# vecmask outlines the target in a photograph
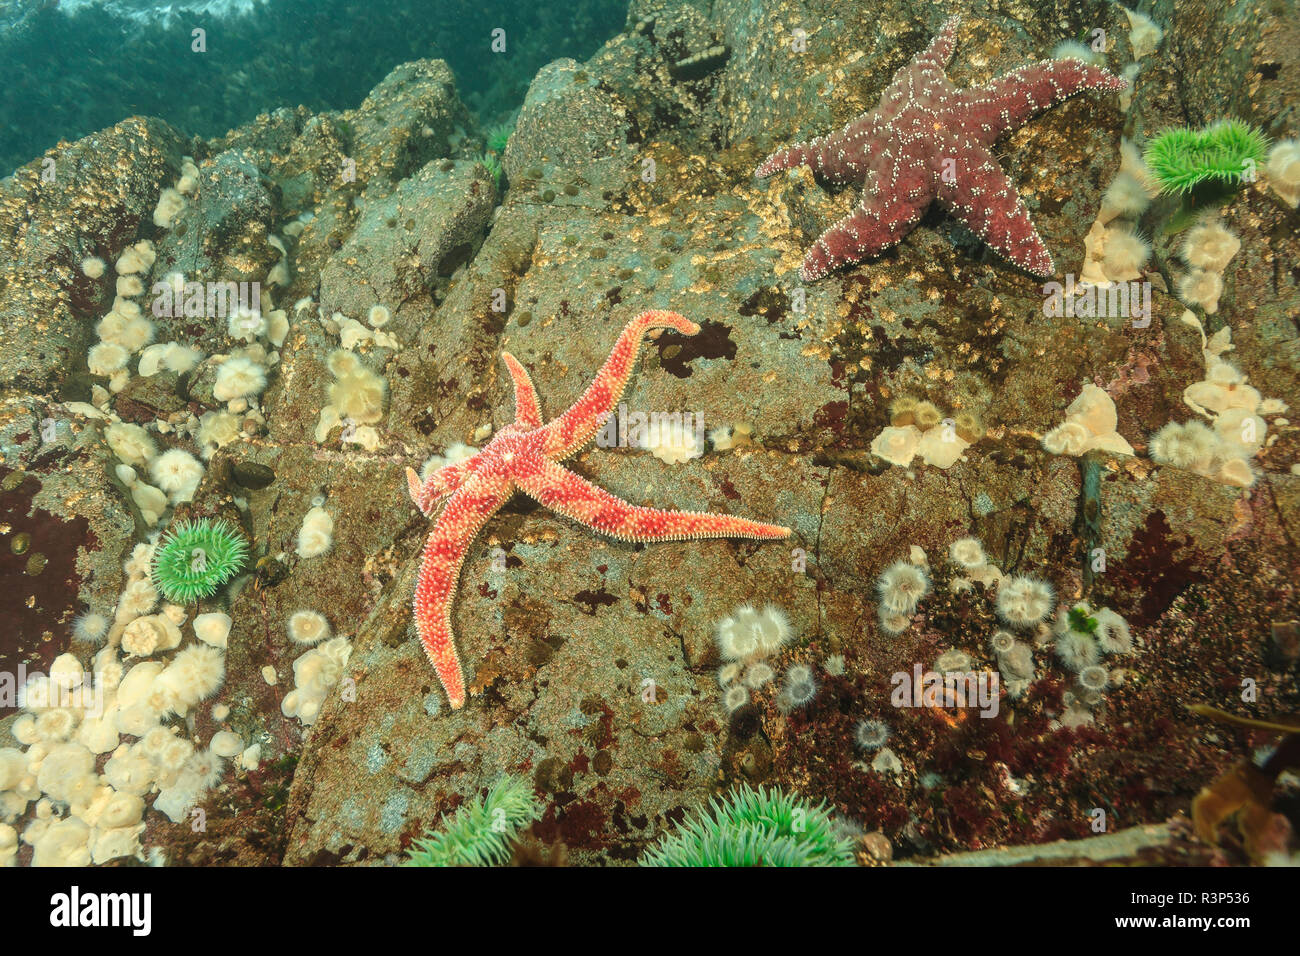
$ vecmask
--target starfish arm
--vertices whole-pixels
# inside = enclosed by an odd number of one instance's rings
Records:
[[[1007,260],[1035,275],[1045,278],[1054,272],[1054,264],[1045,244],[1035,229],[1028,212],[1016,189],[998,163],[983,150],[970,150],[958,156],[954,175],[950,181],[941,179],[936,198],[943,207]]]
[[[414,469],[408,466],[405,470],[409,496],[418,509],[427,517],[430,513],[426,508],[428,503],[424,500],[423,485],[418,474]]]
[[[863,198],[853,212],[825,231],[808,251],[800,271],[801,280],[808,282],[819,279],[840,266],[873,256],[896,244],[911,230],[933,198],[933,186],[929,179],[908,171],[906,183],[896,183],[888,190],[873,188],[875,173],[869,177]]]
[[[647,330],[654,328],[672,328],[684,335],[693,335],[699,332],[699,326],[675,312],[655,310],[643,313],[629,322],[620,335],[609,356],[591,384],[579,399],[563,414],[543,427],[545,453],[552,459],[561,460],[572,455],[594,437],[621,396],[631,375],[642,339]]]
[[[441,502],[458,489],[462,484],[478,467],[480,459],[476,455],[470,458],[445,465],[433,471],[423,483],[418,475],[410,466],[406,470],[408,492],[413,502],[426,517],[432,516]]]
[[[594,485],[553,461],[538,459],[528,473],[519,475],[516,480],[520,489],[547,507],[605,535],[624,541],[647,542],[726,537],[739,537],[755,539],[778,539],[788,537],[791,529],[740,518],[710,513],[673,511],[635,506]]]
[[[1127,88],[1128,82],[1102,68],[1090,65],[1076,59],[1064,59],[1031,64],[998,77],[985,88],[962,91],[961,96],[970,120],[969,127],[983,146],[989,146],[1007,131],[1016,129],[1037,113],[1050,109],[1080,92],[1091,91],[1120,92]]]
[[[827,137],[818,137],[810,141],[797,143],[777,151],[768,156],[755,171],[755,177],[766,178],[779,171],[806,165],[815,165],[818,152],[825,141]]]
[[[505,502],[512,493],[509,485],[500,481],[489,484],[475,479],[461,487],[448,501],[427,540],[416,584],[413,607],[416,626],[423,646],[448,696],[452,709],[459,709],[465,702],[464,678],[452,631],[451,610],[458,577],[469,547],[485,523]]]
[[[861,181],[866,168],[860,163],[860,142],[863,138],[864,119],[859,116],[834,133],[792,145],[772,153],[755,171],[756,178],[766,178],[779,171],[808,165],[820,180],[833,185],[842,185]]]
[[[767,178],[780,171],[807,165],[822,179],[833,184],[843,184],[852,180],[852,171],[835,160],[843,153],[838,146],[857,121],[855,120],[834,134],[817,137],[809,141],[797,143],[772,153],[755,171],[756,178]]]
[[[539,400],[535,388],[527,371],[512,354],[503,351],[502,358],[508,369],[514,385],[515,401],[515,420],[517,424],[529,428],[536,428],[542,424]]]
[[[926,50],[919,54],[901,70],[895,79],[906,71],[915,69],[923,73],[942,73],[951,59],[955,48],[957,31],[961,21],[960,15],[955,15],[947,19]]]

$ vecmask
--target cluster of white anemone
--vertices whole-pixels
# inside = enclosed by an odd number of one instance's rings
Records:
[[[990,561],[980,541],[974,537],[965,537],[952,542],[949,549],[949,558],[959,571],[948,586],[955,591],[970,591],[976,582],[997,589],[995,605],[999,617],[1011,627],[1023,630],[1040,626],[1055,608],[1054,591],[1048,582],[1026,575],[1006,575]],[[1020,640],[1012,630],[1000,629],[990,637],[989,648],[998,666],[1003,685],[1011,699],[1021,698],[1036,675],[1032,647]]]
[[[1053,643],[1055,656],[1066,669],[1075,675],[1075,686],[1064,695],[1066,710],[1060,719],[1063,726],[1072,728],[1093,722],[1092,707],[1100,703],[1106,690],[1116,682],[1117,671],[1113,671],[1105,664],[1105,658],[1124,656],[1134,653],[1134,640],[1128,622],[1114,610],[1106,608],[1093,608],[1086,602],[1078,602],[1060,613],[1053,628]],[[1078,626],[1077,621],[1086,622],[1085,626]]]
[[[390,309],[381,303],[369,307],[366,324],[337,311],[327,318],[318,308],[318,317],[321,325],[329,332],[339,336],[340,345],[344,350],[353,351],[364,345],[393,349],[400,349],[400,341],[385,329],[393,317]]]
[[[242,741],[230,730],[219,731],[206,748],[185,731],[194,710],[218,691],[225,679],[225,649],[233,621],[220,611],[198,615],[192,623],[193,640],[186,641],[186,613],[179,605],[163,604],[150,576],[155,544],[138,543],[122,566],[126,579],[111,617],[91,610],[76,617],[71,630],[77,643],[104,643],[92,656],[89,671],[72,652],[58,656],[47,674],[33,674],[22,690],[22,711],[11,727],[14,738],[27,749],[0,749],[0,825],[14,831],[14,840],[0,828],[0,863],[15,862],[18,844],[16,828],[26,821],[20,840],[33,847],[33,865],[84,865],[124,857],[142,858],[141,836],[147,806],[179,823],[221,779],[224,760],[239,753],[241,766],[254,768],[261,755],[257,746],[242,751]],[[212,708],[213,718],[224,722],[230,709],[221,703]]]
[[[1193,471],[1218,482],[1239,487],[1251,487],[1257,478],[1251,461],[1267,441],[1268,426],[1262,415],[1278,415],[1286,410],[1286,404],[1274,399],[1264,399],[1240,370],[1221,357],[1231,346],[1230,327],[1225,326],[1206,343],[1203,351],[1206,367],[1205,379],[1190,385],[1183,392],[1184,403],[1209,422],[1194,419],[1185,423],[1169,422],[1152,436],[1148,445],[1149,456],[1157,463]]]
[[[295,660],[293,664],[295,687],[282,699],[281,712],[288,718],[296,718],[308,726],[314,724],[326,697],[344,676],[352,648],[348,638],[340,636],[332,638],[309,650]]]
[[[191,371],[202,357],[197,351],[175,343],[150,344],[155,336],[154,325],[132,297],[145,294],[144,282],[157,257],[152,244],[145,239],[127,248],[116,261],[116,297],[111,311],[95,325],[100,341],[89,350],[88,365],[92,374],[108,376],[109,389],[94,385],[91,403],[68,403],[68,410],[108,422],[104,429],[105,440],[120,462],[114,471],[148,526],[157,526],[168,507],[191,500],[203,476],[203,466],[189,452],[175,447],[160,454],[152,436],[141,426],[123,421],[110,409],[111,396],[126,387],[130,374],[127,364],[133,354],[141,349],[139,368],[141,375],[152,375],[164,368],[180,373]],[[83,272],[94,278],[102,277],[106,268],[101,259],[93,258],[83,261]],[[159,432],[175,431],[172,422],[159,422],[156,427]]]
[[[235,304],[228,316],[228,330],[235,339],[248,342],[229,353],[213,356],[211,362],[215,368],[213,387],[214,398],[226,403],[226,407],[209,410],[198,419],[194,415],[157,423],[158,432],[180,431],[194,436],[205,461],[217,449],[244,437],[246,422],[266,422],[257,403],[267,384],[267,370],[279,361],[279,355],[256,337],[260,335],[277,348],[287,334],[287,319],[283,310],[272,310],[267,317],[245,305]],[[203,361],[203,354],[196,349],[174,341],[146,346],[140,354],[138,372],[141,377],[150,377],[164,371],[189,373]],[[163,278],[179,302],[187,287],[183,274],[174,271]],[[140,463],[120,455],[125,463],[138,468]]]
[[[152,614],[160,601],[160,596],[151,577],[151,566],[155,547],[153,543],[140,542],[134,546],[130,556],[123,564],[126,583],[119,596],[113,620],[105,635],[109,646],[121,645],[126,628],[138,619]],[[183,609],[174,609],[169,605],[166,613],[169,623],[175,623],[178,614],[183,622],[184,616]]]
[[[430,476],[445,466],[458,463],[467,460],[477,453],[478,449],[461,442],[457,442],[447,447],[443,453],[432,455],[424,461],[419,471],[419,476],[422,482],[427,481]]]
[[[342,441],[360,445],[371,452],[379,446],[379,433],[373,426],[382,420],[387,387],[386,379],[367,368],[355,353],[344,347],[332,351],[326,364],[334,379],[328,388],[328,403],[321,409],[315,432],[317,442],[324,442],[333,428],[343,425]]]
[[[1092,383],[1085,383],[1079,396],[1067,407],[1065,421],[1048,432],[1042,439],[1043,446],[1050,454],[1079,456],[1096,449],[1132,456],[1135,450],[1117,431],[1117,413],[1113,400],[1104,390]]]
[[[125,250],[115,262],[115,297],[111,310],[95,324],[99,342],[90,348],[87,357],[88,368],[92,375],[107,377],[110,390],[114,395],[124,389],[129,379],[128,363],[133,355],[152,342],[155,336],[155,326],[134,298],[145,294],[144,282],[156,259],[155,246],[148,240],[141,240]],[[96,257],[82,262],[82,272],[93,279],[104,275],[104,262]]]
[[[1223,286],[1223,275],[1229,262],[1242,247],[1239,238],[1225,226],[1214,211],[1201,218],[1195,226],[1188,230],[1181,245],[1181,255],[1188,268],[1177,280],[1176,286],[1180,300],[1190,306],[1200,306],[1208,316],[1217,313]]]
[[[759,610],[750,605],[744,605],[718,623],[716,640],[723,663],[718,672],[718,681],[723,690],[723,701],[728,713],[733,713],[749,701],[751,692],[759,690],[773,680],[775,673],[768,661],[791,639],[792,632],[788,617],[779,607],[770,604]]]
[[[212,357],[216,367],[212,391],[215,400],[226,403],[227,410],[234,414],[249,413],[260,414],[259,401],[268,384],[268,371],[280,362],[279,349],[287,338],[290,326],[286,309],[277,309],[268,288],[259,288],[256,306],[243,300],[231,302],[226,315],[226,333],[233,343],[238,343],[230,352]],[[277,280],[276,270],[287,268],[284,257],[268,277],[268,285],[287,284],[287,277],[282,281]],[[268,243],[285,255],[284,243],[277,237],[268,234]],[[184,286],[183,276],[173,274],[179,285],[178,294]]]
[[[753,425],[745,422],[739,422],[733,424],[720,426],[709,431],[707,437],[709,442],[715,451],[724,451],[748,446],[753,444]]]
[[[988,639],[988,649],[997,663],[1003,686],[1011,700],[1021,698],[1037,675],[1033,648],[1051,645],[1056,658],[1075,678],[1077,687],[1066,695],[1067,712],[1060,718],[1063,725],[1073,727],[1092,719],[1088,709],[1115,680],[1099,659],[1110,655],[1121,656],[1134,652],[1134,638],[1126,621],[1115,611],[1103,608],[1094,610],[1085,602],[1077,602],[1072,607],[1093,622],[1088,630],[1076,630],[1072,625],[1069,608],[1059,609],[1051,583],[1029,575],[1007,575],[991,564],[979,540],[969,536],[953,542],[949,550],[950,561],[960,570],[949,586],[956,591],[972,590],[974,581],[997,588],[995,606],[998,616],[1008,626],[997,630]],[[936,670],[964,670],[970,658],[960,651],[951,651],[936,664]]]
[[[172,448],[160,453],[148,432],[139,425],[117,421],[106,426],[103,436],[120,463],[114,467],[117,478],[127,489],[146,523],[152,527],[158,524],[168,508],[192,500],[206,472],[200,461],[183,448]]]
[[[191,157],[183,157],[181,174],[174,186],[165,188],[161,191],[159,199],[152,216],[153,223],[160,228],[170,229],[175,219],[187,206],[187,197],[197,193],[199,181],[199,171]]]
[[[1028,576],[1007,576],[990,561],[979,539],[972,536],[956,540],[949,546],[949,560],[959,570],[948,585],[952,591],[971,591],[976,583],[997,589],[996,606],[999,616],[1010,625],[1019,628],[1029,628],[1042,622],[1055,607],[1051,584]],[[1029,645],[1021,642],[1011,630],[1000,629],[990,637],[989,647],[998,665],[1003,684],[1012,700],[1021,697],[1035,676],[1033,653]]]
[[[1151,245],[1136,229],[1137,221],[1159,191],[1159,186],[1153,180],[1136,145],[1128,139],[1121,139],[1119,170],[1103,195],[1098,214],[1085,238],[1085,257],[1080,273],[1080,283],[1105,289],[1115,283],[1129,282],[1141,278],[1151,254]]]
[[[139,353],[137,371],[141,377],[151,377],[165,370],[179,375],[191,372],[202,359],[202,354],[196,349],[174,342],[152,344],[156,334],[154,323],[143,311],[137,299],[145,294],[149,273],[156,260],[156,253],[150,240],[141,240],[125,250],[115,263],[115,297],[111,310],[95,324],[99,342],[90,349],[87,358],[89,372],[109,378],[109,391],[114,394],[125,388],[130,376],[128,365],[132,355]],[[106,269],[101,259],[91,258],[82,262],[82,271],[93,278],[100,278]],[[162,280],[178,297],[184,286],[184,278],[178,273],[170,273]],[[108,399],[105,392],[94,404],[102,408]]]
[[[19,845],[14,824],[26,818],[20,841],[33,847],[33,866],[97,865],[121,857],[141,857],[146,799],[153,793],[152,809],[179,823],[221,778],[224,758],[231,756],[235,736],[228,731],[217,734],[210,749],[200,746],[181,729],[188,714],[218,690],[225,677],[223,647],[230,620],[224,615],[195,624],[196,634],[205,640],[183,645],[184,610],[170,605],[153,614],[158,598],[144,574],[151,546],[141,545],[126,563],[128,582],[111,625],[103,615],[88,613],[79,618],[74,630],[77,639],[108,641],[94,656],[89,673],[71,652],[56,657],[47,674],[34,674],[22,689],[22,710],[10,730],[23,748],[0,748],[0,836],[0,864],[14,863]],[[109,755],[97,771],[99,755]],[[128,667],[131,657],[146,658]]]
[[[1020,641],[1012,632],[1005,630],[997,630],[990,639],[989,646],[998,667],[1005,689],[1012,700],[1022,697],[1036,675],[1032,648],[1027,644]]]
[[[212,388],[213,398],[225,404],[230,416],[242,415],[261,421],[260,398],[268,384],[268,372],[280,362],[280,350],[291,328],[286,310],[276,308],[269,289],[261,287],[255,305],[242,300],[230,302],[226,317],[226,334],[235,345],[229,352],[212,356],[215,372]],[[234,440],[239,431],[233,418],[209,418],[210,412],[199,425],[199,441],[209,455],[213,449]],[[269,234],[268,243],[281,252],[282,258],[268,277],[268,285],[287,284],[287,276],[277,276],[277,270],[287,269],[284,243],[277,237]],[[168,277],[174,284],[178,298],[186,289],[183,276],[175,273]]]
[[[197,350],[174,342],[152,344],[156,334],[155,325],[145,313],[138,299],[145,295],[149,273],[156,261],[156,253],[152,241],[142,240],[124,250],[115,263],[115,297],[110,311],[95,324],[99,342],[90,349],[87,358],[88,369],[92,374],[109,378],[109,392],[116,394],[126,387],[130,375],[128,364],[132,356],[139,352],[138,373],[145,378],[166,370],[180,375],[191,371],[203,357]],[[107,269],[102,260],[92,257],[83,261],[81,271],[92,278],[101,278]],[[163,279],[177,296],[184,287],[184,278],[177,273],[171,273]],[[95,401],[96,405],[103,407],[105,401]]]
[[[977,581],[987,587],[996,586],[1002,579],[1001,570],[991,563],[980,541],[974,537],[964,537],[951,543],[949,547],[949,560],[959,570],[948,586],[954,591],[969,591]]]
[[[890,422],[871,442],[872,453],[893,465],[907,467],[919,455],[924,463],[945,470],[959,460],[966,449],[980,437],[981,428],[973,415],[966,413],[958,418],[945,418],[939,408],[929,401],[918,401],[909,397],[900,397],[891,406]]]
[[[997,589],[995,605],[999,617],[1013,628],[1030,629],[1042,622],[1056,609],[1055,596],[1051,583],[1029,575],[1006,575],[990,561],[980,541],[974,537],[965,537],[952,542],[949,548],[950,561],[959,571],[949,584],[950,589],[958,592],[971,590],[975,582]]]
[[[124,564],[126,580],[111,615],[90,610],[76,617],[71,629],[77,643],[102,643],[87,673],[74,654],[59,655],[47,675],[34,675],[22,690],[22,711],[10,729],[22,748],[0,748],[0,866],[14,863],[21,843],[31,845],[34,865],[84,865],[144,854],[140,842],[147,806],[179,823],[221,779],[224,761],[236,756],[245,768],[256,767],[261,752],[228,729],[217,730],[206,748],[186,733],[192,711],[215,694],[225,680],[225,650],[233,621],[220,611],[199,615],[193,622],[193,640],[185,641],[186,611],[161,601],[150,575],[154,544],[140,543]],[[125,249],[114,263],[116,297],[110,312],[96,324],[99,341],[87,359],[92,372],[108,377],[108,388],[94,385],[90,403],[68,403],[69,411],[105,421],[104,438],[120,464],[114,470],[150,526],[160,524],[168,508],[192,499],[205,473],[198,459],[181,448],[159,450],[153,434],[196,433],[205,455],[241,437],[244,419],[261,417],[256,401],[278,356],[266,346],[280,347],[288,331],[287,315],[275,309],[266,315],[238,305],[230,315],[226,331],[242,345],[229,355],[216,357],[215,397],[228,404],[197,419],[159,421],[148,430],[120,420],[109,406],[129,380],[128,360],[139,352],[138,374],[189,373],[203,360],[199,351],[175,342],[152,344],[156,329],[139,304],[157,255],[147,239]],[[348,657],[345,639],[328,640],[329,626],[316,612],[299,612],[290,619],[290,635],[305,642],[324,642],[297,661],[298,701],[291,707],[304,722],[312,721],[323,689]],[[168,227],[197,187],[198,170],[187,160],[181,179],[161,195],[154,223]],[[329,548],[333,520],[316,508],[305,520],[302,543],[319,553]],[[103,260],[90,256],[81,264],[84,275],[99,280],[109,270]],[[181,273],[171,273],[162,280],[177,299],[189,290]],[[271,242],[282,253],[281,270],[267,279],[272,284],[288,277],[283,243]],[[217,703],[211,713],[218,722],[229,717],[230,707]],[[373,325],[384,325],[385,315],[374,311]]]

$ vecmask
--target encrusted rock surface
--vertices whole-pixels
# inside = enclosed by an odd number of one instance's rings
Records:
[[[1181,391],[1204,376],[1200,336],[1172,294],[1178,242],[1156,235],[1151,325],[1045,315],[1042,290],[935,211],[887,255],[805,287],[796,278],[804,247],[857,198],[820,187],[806,170],[756,183],[751,171],[771,148],[830,128],[863,111],[934,31],[940,14],[913,2],[818,5],[722,0],[708,8],[634,1],[627,30],[584,64],[558,60],[537,74],[505,153],[502,193],[469,147],[477,135],[442,63],[400,66],[359,109],[342,115],[283,110],[213,142],[190,144],[154,121],[134,120],[54,152],[87,171],[49,195],[34,163],[0,189],[0,219],[31,224],[2,234],[3,376],[17,394],[0,421],[6,479],[4,552],[25,521],[84,522],[72,587],[83,606],[111,602],[133,529],[94,422],[57,404],[77,374],[111,292],[81,276],[77,262],[155,233],[148,214],[187,149],[200,164],[200,196],[159,241],[160,263],[203,279],[263,278],[279,257],[266,238],[310,211],[290,249],[291,284],[273,293],[291,325],[260,403],[267,422],[214,454],[198,497],[180,515],[234,514],[252,538],[259,572],[203,606],[231,614],[224,724],[262,747],[262,769],[230,772],[208,803],[209,834],[155,821],[146,838],[184,862],[393,863],[420,833],[506,772],[531,778],[546,809],[533,835],[568,846],[571,863],[629,864],[662,831],[730,781],[781,784],[829,801],[843,818],[892,842],[894,859],[1086,837],[1098,806],[1116,829],[1165,822],[1253,743],[1249,733],[1192,716],[1190,702],[1265,718],[1300,710],[1295,661],[1271,652],[1272,626],[1299,617],[1300,435],[1292,424],[1271,425],[1252,489],[1232,488],[1146,458],[1147,438],[1165,422],[1190,418]],[[794,528],[785,544],[716,541],[637,546],[604,540],[520,496],[487,526],[466,559],[453,619],[471,688],[468,706],[452,713],[411,627],[410,599],[428,523],[408,502],[402,470],[457,442],[480,444],[514,417],[502,350],[530,369],[546,416],[560,412],[585,388],[628,318],[648,308],[676,309],[704,327],[695,338],[663,333],[648,344],[625,400],[630,410],[697,412],[708,429],[748,423],[753,440],[672,466],[641,449],[596,447],[576,456],[574,470],[632,503],[733,513]],[[1173,120],[1241,114],[1280,138],[1300,131],[1280,107],[1298,66],[1278,27],[1222,13],[1235,54],[1182,63],[1208,6],[1156,4],[1167,39],[1144,63],[1129,113],[1111,97],[1084,95],[1031,121],[995,149],[1063,272],[1080,272],[1086,234],[1119,163],[1120,135],[1152,134]],[[1048,579],[1063,603],[1083,596],[1128,618],[1139,645],[1087,725],[1061,727],[1070,677],[1041,645],[1031,690],[991,719],[890,707],[890,676],[956,647],[992,668],[988,639],[999,626],[989,591],[953,587],[947,545],[975,534],[1000,569]],[[1226,202],[1223,221],[1242,238],[1207,333],[1231,326],[1234,361],[1262,393],[1300,409],[1300,249],[1295,216],[1256,182]],[[744,602],[784,607],[796,637],[773,664],[809,663],[821,687],[812,705],[782,714],[770,686],[730,717],[720,701],[715,625]],[[958,86],[979,84],[1099,25],[1115,42],[1108,61],[1117,71],[1131,60],[1124,14],[1111,6],[1052,22],[1018,4],[965,16],[950,76]],[[332,313],[362,321],[374,303],[388,307],[396,344],[359,344],[361,362],[387,380],[375,448],[313,433],[331,381]],[[899,395],[978,415],[985,433],[951,469],[891,467],[869,452]],[[331,693],[312,728],[280,712],[301,648],[285,636],[289,613],[317,608],[352,642],[347,693]],[[1040,443],[1087,382],[1107,390],[1135,456],[1052,457]],[[877,620],[876,578],[918,545],[929,559],[935,586],[910,629],[891,637]],[[299,558],[294,536],[315,499],[335,517],[334,547],[322,557]],[[128,389],[118,406],[175,417],[214,408],[210,393],[181,377],[177,409]],[[898,772],[874,770],[852,742],[856,722],[886,719]],[[19,432],[48,413],[77,439],[40,453]],[[178,322],[167,333],[210,352],[234,348],[221,323],[190,330]],[[1084,535],[1087,468],[1100,476],[1098,540]],[[52,648],[66,648],[74,603],[47,605]],[[257,464],[275,479],[253,490],[230,477]],[[1105,549],[1105,571],[1084,575],[1094,546]],[[195,723],[202,740],[219,727],[205,708]]]
[[[93,342],[93,316],[108,309],[113,293],[83,274],[81,261],[95,255],[111,262],[148,221],[162,183],[176,177],[186,142],[179,133],[157,119],[131,117],[110,128],[49,153],[0,183],[0,381],[9,386],[42,392],[57,389],[69,372],[84,362],[85,349]]]

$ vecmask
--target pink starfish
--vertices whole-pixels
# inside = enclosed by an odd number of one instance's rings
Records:
[[[514,382],[516,418],[471,458],[439,468],[422,484],[414,469],[406,469],[410,497],[427,517],[445,500],[425,547],[414,595],[414,616],[423,645],[455,710],[465,703],[464,679],[451,627],[451,608],[458,575],[470,544],[487,521],[517,490],[594,530],[624,541],[646,542],[718,537],[777,539],[789,536],[788,528],[716,514],[672,511],[633,506],[557,464],[580,450],[597,433],[620,398],[630,376],[643,335],[651,328],[672,328],[684,335],[698,334],[700,327],[675,312],[650,310],[627,324],[604,365],[580,399],[558,418],[543,426],[537,394],[526,370],[510,353],[501,355]]]
[[[1029,118],[1084,90],[1122,91],[1128,83],[1105,70],[1074,59],[1039,62],[999,76],[983,88],[956,90],[943,72],[953,52],[960,17],[950,17],[928,48],[899,70],[873,110],[858,117],[837,132],[775,152],[756,169],[760,179],[783,169],[807,165],[829,184],[862,184],[863,196],[854,211],[824,232],[807,254],[799,274],[804,281],[817,280],[839,266],[873,256],[898,243],[912,228],[934,200],[1008,260],[1036,276],[1049,276],[1054,270],[1052,259],[1017,192],[989,150],[1000,136],[1023,125]]]

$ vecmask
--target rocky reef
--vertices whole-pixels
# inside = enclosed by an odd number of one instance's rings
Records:
[[[397,67],[353,110],[278,109],[216,138],[200,138],[153,117],[133,117],[35,158],[0,183],[0,554],[6,580],[0,670],[50,673],[46,689],[76,686],[71,669],[107,670],[111,727],[43,703],[0,701],[0,862],[390,865],[508,776],[528,780],[540,805],[526,838],[577,865],[633,864],[678,823],[735,785],[778,787],[823,804],[859,863],[1070,860],[1245,863],[1295,854],[1291,819],[1268,807],[1269,835],[1244,845],[1230,823],[1198,838],[1188,822],[1197,793],[1278,735],[1189,709],[1192,704],[1289,727],[1300,708],[1300,429],[1300,217],[1265,171],[1209,198],[1156,194],[1141,177],[1140,145],[1163,128],[1240,118],[1279,143],[1300,135],[1295,2],[1143,3],[1144,26],[1110,3],[976,5],[964,10],[948,75],[957,89],[979,86],[1077,39],[1130,90],[1077,96],[1030,120],[991,149],[1063,276],[1142,286],[1148,313],[1053,309],[1043,281],[1005,261],[936,205],[884,253],[805,284],[798,276],[806,249],[859,200],[799,167],[760,181],[753,172],[772,151],[838,127],[866,111],[944,22],[929,3],[632,0],[625,29],[585,62],[555,59],[533,78],[495,172],[449,65],[421,59]],[[792,528],[790,539],[630,544],[607,539],[518,495],[488,523],[466,554],[452,616],[470,696],[453,711],[415,635],[411,601],[430,521],[409,502],[405,469],[457,461],[514,419],[507,350],[529,370],[547,420],[587,387],[628,319],[648,309],[674,309],[701,329],[649,338],[623,401],[630,413],[692,412],[708,436],[683,455],[649,442],[599,441],[566,464],[629,503],[743,516]],[[147,594],[153,537],[181,520],[224,519],[249,541],[247,566],[213,596],[181,607]],[[919,668],[1000,676],[996,705],[895,702],[898,678]],[[736,649],[743,606],[772,607],[782,639]],[[1222,263],[1186,238],[1197,223],[1223,229],[1240,244]],[[1152,436],[1191,420],[1218,436],[1194,454]],[[212,288],[256,283],[260,303],[212,315]],[[216,647],[224,669],[214,690],[206,650]],[[1140,184],[1123,203],[1111,185],[1124,175]]]

